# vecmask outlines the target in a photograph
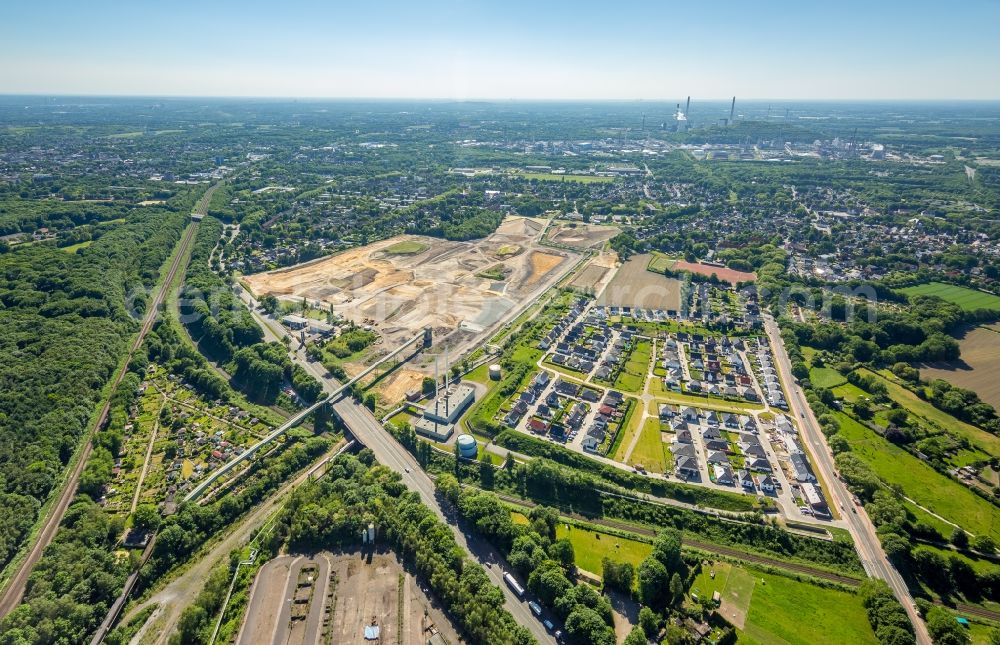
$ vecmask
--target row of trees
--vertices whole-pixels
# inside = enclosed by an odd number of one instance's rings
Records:
[[[667,496],[659,489],[647,489],[649,478],[614,480],[617,484],[602,479],[600,473],[588,474],[586,463],[569,462],[565,465],[550,460],[546,454],[534,451],[534,442],[517,445],[513,451],[534,456],[526,465],[509,460],[499,470],[487,461],[471,463],[431,448],[407,426],[400,428],[389,425],[398,440],[414,454],[424,469],[439,476],[449,474],[488,490],[494,490],[555,507],[563,511],[598,518],[613,518],[652,526],[667,527],[701,536],[714,543],[738,545],[742,548],[794,561],[816,563],[850,572],[859,572],[863,569],[850,540],[823,541],[790,533],[769,522],[759,513],[743,513],[736,522],[726,518],[724,513],[715,516],[629,497],[630,491],[652,491],[659,496]],[[704,506],[715,506],[719,501],[711,497],[696,497],[696,502]],[[625,477],[629,474],[615,469]],[[608,496],[600,491],[615,493]]]
[[[481,567],[469,561],[456,542],[449,527],[437,519],[433,512],[421,503],[417,494],[407,490],[397,473],[375,464],[372,454],[366,448],[358,456],[342,455],[334,461],[327,476],[323,480],[295,490],[285,508],[281,520],[290,543],[297,548],[355,548],[361,531],[371,522],[375,523],[379,534],[392,545],[400,556],[429,586],[470,642],[484,643],[525,644],[533,642],[529,632],[515,621],[503,607],[504,599],[502,592],[490,582]]]
[[[454,502],[462,515],[503,552],[511,565],[521,578],[527,580],[527,587],[564,622],[565,631],[571,642],[579,643],[612,645],[615,641],[612,606],[609,599],[588,585],[576,582],[575,554],[568,538],[556,539],[557,511],[541,506],[533,508],[528,515],[530,524],[526,526],[513,523],[510,512],[494,494],[467,489],[458,492],[458,484],[454,477],[443,475],[438,478],[437,485],[442,494]]]

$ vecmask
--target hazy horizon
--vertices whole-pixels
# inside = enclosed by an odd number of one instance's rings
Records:
[[[663,103],[672,105],[687,98],[687,96],[635,98],[570,97],[566,98],[528,97],[468,97],[458,98],[439,96],[373,96],[271,95],[233,94],[228,95],[135,93],[5,92],[0,91],[0,98],[28,98],[51,99],[62,98],[200,100],[245,100],[275,102],[289,101],[316,102],[368,102],[389,103],[393,102],[466,103],[569,103],[659,104]],[[892,104],[899,105],[911,104],[986,103],[1000,103],[1000,98],[952,98],[948,97],[926,98],[898,97],[876,98],[853,97],[747,97],[735,96],[738,104],[783,104],[788,103],[811,104]],[[692,103],[729,105],[734,96],[691,96]]]
[[[438,0],[417,4],[392,1],[376,6],[335,6],[315,0],[294,0],[279,6],[260,1],[203,3],[181,0],[168,6],[56,0],[48,3],[5,3],[0,14],[10,33],[0,44],[0,92],[21,95],[145,96],[271,98],[501,100],[666,100],[686,95],[768,100],[978,100],[1000,100],[996,71],[1000,46],[992,31],[1000,21],[1000,3],[975,0],[956,8],[937,2],[843,2],[832,8],[785,1],[763,6],[727,2],[698,7],[695,3],[626,1],[612,5],[594,2],[532,4],[523,0],[496,3]]]

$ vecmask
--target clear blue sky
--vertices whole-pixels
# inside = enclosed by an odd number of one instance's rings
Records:
[[[877,0],[824,2],[805,0],[790,2],[744,1],[506,0],[501,2],[301,0],[272,1],[160,0],[3,0],[0,7],[0,93],[337,97],[656,99],[690,95],[700,97],[902,99],[1000,99],[1000,0],[922,1]]]

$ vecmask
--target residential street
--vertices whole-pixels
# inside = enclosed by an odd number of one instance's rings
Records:
[[[915,607],[914,600],[900,575],[887,559],[883,551],[874,527],[863,508],[855,505],[846,485],[836,476],[834,460],[818,422],[805,399],[801,388],[792,377],[790,361],[780,336],[780,331],[772,316],[765,314],[765,327],[775,353],[782,380],[786,385],[790,395],[789,402],[792,413],[797,417],[813,464],[819,469],[827,486],[825,492],[830,501],[840,509],[867,572],[870,576],[883,579],[889,584],[897,598],[901,602],[916,630],[917,642],[922,645],[930,645],[931,640],[924,623]]]

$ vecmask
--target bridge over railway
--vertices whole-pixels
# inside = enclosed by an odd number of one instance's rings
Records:
[[[383,365],[393,360],[407,349],[418,343],[422,343],[424,349],[431,347],[431,334],[428,328],[388,354],[342,385],[304,410],[289,419],[262,439],[248,448],[242,453],[211,473],[184,497],[185,502],[196,500],[202,495],[220,478],[224,476],[289,430],[299,425],[310,415],[324,406],[338,400],[356,384]],[[353,433],[349,419],[350,415],[338,415]]]

